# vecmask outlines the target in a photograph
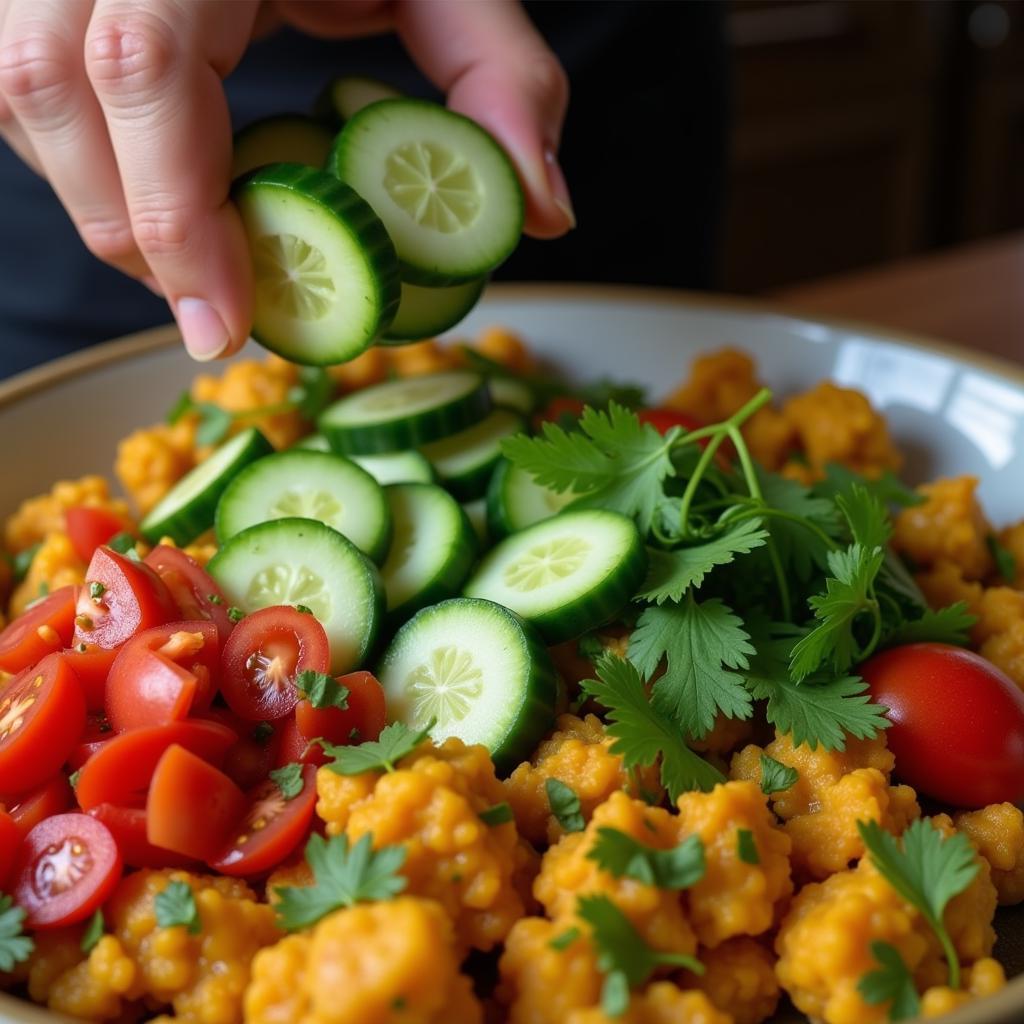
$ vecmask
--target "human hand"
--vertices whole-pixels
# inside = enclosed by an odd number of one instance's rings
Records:
[[[419,67],[448,95],[449,106],[481,122],[505,146],[517,167],[527,198],[526,232],[538,238],[557,237],[574,225],[568,193],[555,157],[568,94],[564,73],[515,0],[279,0],[271,5],[247,0],[0,0],[0,133],[28,164],[49,180],[90,251],[167,297],[190,353],[202,361],[233,353],[245,342],[251,326],[252,282],[247,246],[238,213],[230,202],[231,124],[221,81],[239,62],[255,30],[277,18],[313,34],[339,38],[395,29]]]

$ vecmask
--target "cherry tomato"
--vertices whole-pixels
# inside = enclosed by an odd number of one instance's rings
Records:
[[[86,719],[85,701],[80,683],[61,655],[52,653],[31,669],[11,679],[0,692],[0,793],[26,793],[56,774],[83,733]]]
[[[118,654],[107,680],[105,706],[110,725],[118,732],[183,719],[193,711],[204,711],[213,700],[220,663],[218,633],[213,623],[205,621],[171,623],[146,630],[127,641]]]
[[[639,410],[637,414],[640,421],[651,425],[661,434],[665,434],[674,427],[680,427],[688,433],[705,425],[694,417],[674,409],[658,407]]]
[[[543,423],[548,421],[559,423],[565,419],[577,420],[584,410],[585,404],[582,400],[568,396],[555,396],[547,404],[534,415],[533,426],[538,431]]]
[[[299,731],[295,717],[288,717],[279,724],[279,737],[275,757],[275,767],[280,767],[292,763],[308,764],[318,767],[326,764],[328,760],[320,744],[307,738]]]
[[[96,548],[86,573],[86,581],[79,594],[75,624],[74,642],[92,644],[109,649],[117,647],[137,633],[177,618],[177,609],[165,585],[150,567],[105,547]]]
[[[277,764],[276,758],[280,744],[280,723],[255,723],[242,719],[227,708],[213,708],[203,713],[202,717],[220,722],[237,733],[238,739],[226,753],[222,767],[225,774],[244,790],[250,789],[267,778],[269,773]]]
[[[273,780],[268,779],[258,785],[247,794],[248,805],[243,818],[226,846],[209,865],[224,874],[249,877],[265,873],[280,863],[293,852],[308,834],[316,803],[316,767],[307,764],[302,770],[302,790],[296,795],[287,799]]]
[[[111,668],[118,653],[117,649],[106,649],[93,644],[80,643],[77,647],[63,651],[62,655],[77,676],[82,686],[86,701],[87,708],[91,711],[102,711],[104,707],[106,683]]]
[[[228,615],[228,603],[217,583],[212,578],[198,563],[182,550],[164,545],[157,545],[145,559],[145,563],[154,569],[166,585],[180,612],[180,618],[187,620],[202,620],[211,622],[216,626],[222,646],[233,630],[234,624]]]
[[[112,834],[126,865],[135,868],[187,868],[195,864],[194,860],[153,845],[147,840],[146,809],[141,807],[122,807],[104,803],[89,810],[88,814],[104,824]]]
[[[0,890],[5,889],[15,865],[22,841],[23,836],[12,816],[0,808]]]
[[[235,628],[225,645],[222,660],[221,690],[224,698],[233,711],[243,718],[254,721],[281,719],[291,713],[300,698],[294,680],[304,670],[327,672],[330,660],[328,640],[323,628],[314,616],[301,612],[289,605],[263,609],[247,615]]]
[[[90,758],[81,770],[75,792],[80,807],[86,811],[104,802],[122,806],[135,806],[150,783],[157,764],[170,745],[177,744],[218,765],[238,737],[232,730],[216,722],[196,719],[122,732],[104,745]]]
[[[217,856],[244,815],[247,807],[245,795],[225,774],[181,746],[172,743],[161,757],[150,783],[146,805],[147,839],[153,844],[196,859],[209,860]]]
[[[80,770],[89,759],[103,746],[114,738],[115,734],[103,712],[88,712],[86,720],[86,724],[79,743],[74,747],[68,756],[66,763],[71,772]]]
[[[13,890],[14,902],[26,911],[25,924],[33,928],[51,928],[73,924],[88,917],[106,900],[121,877],[122,859],[109,829],[95,819],[80,813],[66,813],[47,818],[34,827],[25,837],[15,870]]]
[[[331,708],[317,709],[307,700],[300,701],[296,707],[296,724],[300,733],[309,740],[320,738],[334,744],[358,743],[377,739],[386,722],[386,709],[383,687],[370,672],[360,671],[337,678],[348,690],[347,709]]]
[[[23,838],[33,827],[46,818],[69,810],[72,805],[72,790],[65,776],[60,773],[19,800],[7,810]]]
[[[1002,801],[1018,802],[1024,799],[1024,694],[1006,675],[978,654],[943,644],[923,643],[894,648],[873,657],[858,670],[870,686],[873,699],[887,707],[892,726],[885,733],[896,760],[895,773],[921,793],[958,807],[978,807]]]
[[[78,506],[67,509],[65,515],[67,532],[73,548],[80,559],[85,563],[89,563],[96,549],[106,544],[115,536],[125,530],[125,522],[107,509],[89,506]]]
[[[59,589],[35,604],[9,623],[0,634],[0,670],[11,673],[17,673],[36,664],[44,657],[69,645],[73,633],[76,610],[77,590],[76,586],[67,586]]]

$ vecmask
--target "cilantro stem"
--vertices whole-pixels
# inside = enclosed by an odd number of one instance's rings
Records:
[[[712,437],[702,454],[688,481],[680,502],[680,534],[684,539],[691,536],[688,525],[692,503],[702,478],[726,436],[724,431]],[[685,435],[687,440],[694,435]]]
[[[961,987],[960,966],[958,956],[951,939],[944,925],[937,927],[932,926],[938,938],[947,961],[949,987],[955,990]]]
[[[740,426],[751,416],[770,401],[772,397],[771,389],[763,388],[729,418],[719,423],[701,427],[680,436],[679,440],[683,446],[707,437],[712,438],[727,431],[730,426]]]

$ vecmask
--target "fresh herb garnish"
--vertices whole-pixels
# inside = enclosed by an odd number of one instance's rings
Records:
[[[398,761],[413,751],[427,738],[436,721],[432,720],[423,729],[415,730],[398,721],[385,727],[380,734],[379,739],[354,746],[337,746],[321,740],[320,744],[327,755],[334,760],[326,767],[340,775],[354,775],[372,771],[394,772]]]
[[[742,862],[752,865],[757,865],[761,862],[754,835],[750,829],[739,828],[737,831],[737,855]]]
[[[565,832],[570,833],[583,831],[585,827],[585,820],[582,813],[581,804],[578,796],[573,789],[557,778],[550,777],[545,780],[545,789],[551,813]]]
[[[762,752],[760,759],[761,776],[760,787],[763,793],[767,795],[788,790],[798,781],[799,775],[797,769],[782,763]]]
[[[628,877],[647,885],[669,890],[682,890],[693,885],[704,877],[706,867],[703,843],[699,836],[693,835],[669,850],[657,849],[638,842],[630,835],[609,827],[599,827],[593,844],[586,856],[616,878]]]
[[[917,619],[903,620],[885,632],[880,647],[888,647],[923,642],[943,643],[958,646],[967,646],[970,642],[970,631],[977,620],[969,611],[966,602],[962,601],[938,610],[925,609]]]
[[[549,947],[558,951],[562,951],[567,948],[580,937],[581,933],[577,927],[573,926],[549,940],[548,945]]]
[[[68,782],[72,789],[76,789],[80,778],[81,769],[78,769],[70,774],[68,778]]]
[[[506,802],[502,802],[480,811],[477,816],[487,825],[492,827],[508,823],[514,821],[514,816],[510,805]]]
[[[868,1005],[878,1005],[889,1002],[889,1020],[894,1022],[916,1019],[920,1013],[920,1002],[913,977],[897,949],[889,943],[877,940],[870,943],[871,954],[880,967],[867,973],[858,981],[857,990]]]
[[[295,605],[295,610],[303,614],[313,615],[312,609],[305,605],[300,603]]]
[[[348,709],[349,689],[329,675],[311,670],[304,670],[297,675],[295,682],[295,686],[311,704],[316,709],[336,708],[341,709]]]
[[[191,887],[187,883],[175,880],[168,883],[165,889],[156,895],[154,905],[156,920],[159,927],[165,928],[184,926],[189,934],[200,934],[202,924]]]
[[[112,550],[118,553],[126,555],[135,550],[136,546],[136,539],[129,533],[124,531],[115,535],[107,542],[107,546]]]
[[[230,606],[227,610],[226,614],[230,621],[234,623],[238,623],[245,617],[245,613],[241,609],[236,606]]]
[[[1017,562],[1013,553],[1001,543],[998,537],[990,533],[987,538],[987,545],[996,565],[998,573],[1007,584],[1014,585],[1017,573]]]
[[[41,541],[23,550],[14,555],[11,560],[14,582],[20,582],[24,580],[30,569],[33,561],[41,546]]]
[[[298,763],[290,763],[269,772],[269,777],[277,787],[285,801],[292,800],[302,792],[304,786],[303,773],[303,766]]]
[[[23,924],[26,913],[24,909],[14,905],[12,896],[0,894],[0,972],[10,972],[17,963],[21,963],[28,959],[34,948],[34,941],[23,933]]]
[[[105,925],[104,917],[101,909],[97,909],[89,920],[88,924],[80,942],[80,948],[83,953],[88,955],[101,939],[104,933]]]

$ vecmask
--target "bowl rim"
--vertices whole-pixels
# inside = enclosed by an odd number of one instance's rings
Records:
[[[889,341],[920,351],[941,355],[1008,381],[1024,390],[1024,366],[986,352],[976,353],[965,346],[913,332],[876,325],[866,321],[801,312],[799,305],[667,288],[579,283],[523,283],[496,283],[488,287],[484,295],[503,301],[600,301],[632,306],[667,305],[711,312],[720,311],[772,317],[825,326],[831,330],[860,334],[869,339]],[[70,379],[181,343],[180,334],[173,323],[129,334],[47,362],[0,381],[0,409]],[[1024,1006],[1024,975],[1014,978],[999,992],[943,1017],[947,1024],[1019,1024]],[[67,1019],[34,1004],[26,1004],[25,1019],[57,1021]],[[9,1019],[3,1003],[23,1002],[0,992],[0,1020]],[[196,363],[196,372],[218,365]]]

